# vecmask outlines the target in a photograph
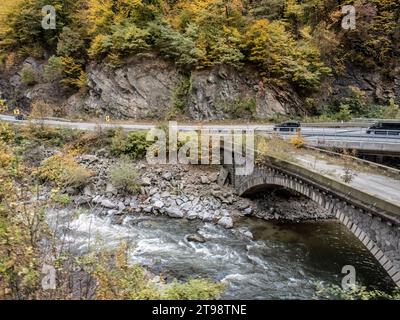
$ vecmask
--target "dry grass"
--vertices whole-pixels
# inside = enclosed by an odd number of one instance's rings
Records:
[[[256,142],[257,160],[262,160],[263,156],[271,156],[282,160],[294,162],[296,161],[295,156],[299,149],[294,146],[288,142],[284,140],[277,135],[270,135],[268,138],[259,136],[256,137]]]

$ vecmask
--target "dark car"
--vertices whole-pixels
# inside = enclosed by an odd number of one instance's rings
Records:
[[[273,130],[275,131],[284,132],[297,132],[299,131],[301,126],[300,122],[296,121],[288,121],[281,123],[282,124],[275,125]]]
[[[16,115],[15,118],[16,120],[20,120],[20,121],[25,119],[24,115],[20,114]]]
[[[379,121],[368,128],[366,132],[367,134],[386,135],[396,135],[394,136],[400,135],[400,121]]]

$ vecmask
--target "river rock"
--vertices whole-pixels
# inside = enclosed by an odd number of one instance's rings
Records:
[[[118,205],[117,205],[111,201],[107,199],[104,199],[100,201],[101,206],[102,206],[106,208],[113,209],[118,207]]]
[[[102,197],[100,195],[96,195],[92,200],[93,203],[96,204],[100,204],[102,200]]]
[[[118,192],[116,188],[110,183],[107,183],[106,188],[106,193],[115,194],[119,193]]]
[[[206,239],[202,236],[199,234],[190,234],[185,236],[185,239],[190,242],[195,242],[202,243],[206,242]]]
[[[117,215],[119,213],[118,210],[117,210],[111,209],[113,210],[108,210],[107,213],[109,215]]]
[[[151,213],[153,208],[152,206],[145,206],[143,209],[143,211],[147,213]]]
[[[214,215],[210,212],[204,212],[203,215],[203,221],[208,222],[212,222],[214,218]]]
[[[233,222],[232,218],[228,216],[226,216],[222,217],[222,218],[218,220],[218,225],[219,225],[227,229],[233,228]]]
[[[206,176],[201,176],[200,179],[202,184],[209,184],[210,183],[208,177]]]
[[[168,181],[170,181],[172,178],[172,174],[171,172],[167,172],[161,177],[164,179]]]
[[[172,217],[173,218],[183,218],[184,215],[182,211],[177,207],[170,207],[165,210],[168,216]]]
[[[238,228],[237,231],[239,233],[243,236],[250,239],[253,239],[253,235],[252,232],[245,227],[243,228]]]
[[[190,210],[187,214],[186,218],[189,220],[193,220],[199,218],[199,216],[197,212],[193,210]]]
[[[158,193],[158,189],[157,188],[153,188],[149,190],[148,195],[151,196],[152,196]]]
[[[135,199],[131,199],[129,203],[129,207],[134,208],[134,209],[138,207],[138,201]]]
[[[151,184],[151,179],[148,177],[143,177],[141,181],[141,185],[144,186],[150,186]]]
[[[94,155],[90,155],[86,154],[88,155],[81,155],[79,158],[80,162],[83,162],[91,164],[91,163],[99,161],[98,157]]]
[[[249,207],[244,210],[244,214],[247,216],[249,216],[253,213],[253,209],[250,207]]]
[[[170,193],[167,191],[165,191],[161,193],[161,198],[166,198],[170,196]]]
[[[86,196],[92,196],[93,193],[92,188],[90,185],[86,185],[83,190],[83,194]]]
[[[164,203],[162,201],[158,200],[156,201],[155,201],[153,205],[155,209],[160,209],[164,207]]]

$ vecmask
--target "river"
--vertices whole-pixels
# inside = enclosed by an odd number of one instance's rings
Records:
[[[357,282],[370,288],[389,290],[393,287],[390,278],[365,248],[345,227],[334,221],[295,223],[269,222],[253,218],[244,218],[235,225],[241,229],[253,232],[253,239],[248,238],[236,229],[227,230],[213,224],[154,216],[126,216],[120,224],[113,223],[111,217],[101,217],[84,211],[73,215],[67,209],[47,214],[50,227],[62,231],[64,244],[75,254],[83,254],[94,248],[116,248],[123,241],[127,241],[132,249],[130,255],[131,263],[140,263],[156,274],[162,273],[169,279],[185,280],[196,276],[226,282],[227,288],[222,298],[227,299],[311,299],[315,297],[316,283],[321,283],[325,286],[332,284],[340,284],[342,277],[341,270],[344,265],[353,265],[356,270]],[[186,242],[185,235],[198,232],[208,240],[204,243]]]

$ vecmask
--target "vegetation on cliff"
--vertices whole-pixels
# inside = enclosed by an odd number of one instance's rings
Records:
[[[118,66],[124,57],[156,51],[184,69],[198,69],[220,64],[229,64],[238,68],[246,64],[255,64],[266,80],[276,82],[287,81],[303,92],[319,87],[324,76],[332,72],[340,73],[349,62],[364,67],[382,69],[388,77],[393,76],[395,63],[400,53],[397,43],[399,37],[398,22],[400,15],[400,3],[395,0],[358,0],[354,2],[359,20],[355,30],[342,30],[341,25],[342,18],[341,7],[353,1],[315,0],[298,1],[292,0],[193,0],[106,0],[50,1],[57,11],[56,30],[44,30],[41,25],[42,17],[41,8],[49,2],[42,0],[4,1],[0,26],[0,37],[1,59],[5,68],[20,58],[30,54],[42,58],[47,53],[53,55],[46,70],[47,79],[58,79],[64,86],[76,88],[85,85],[85,65],[91,60],[105,60],[112,66]]]

